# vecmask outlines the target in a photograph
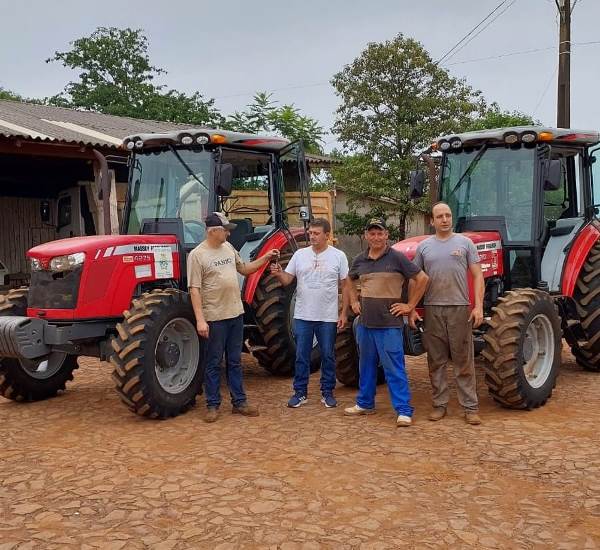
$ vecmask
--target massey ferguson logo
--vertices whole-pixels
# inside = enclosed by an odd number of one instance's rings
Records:
[[[146,245],[134,245],[133,250],[134,248],[134,252],[146,252],[150,250],[150,246]]]

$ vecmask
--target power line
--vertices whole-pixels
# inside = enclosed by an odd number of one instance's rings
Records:
[[[508,10],[517,0],[511,0],[510,4],[506,7],[492,19],[482,28],[478,32],[472,36],[453,52],[445,58],[448,59],[453,56],[457,53],[463,49],[492,24]],[[496,7],[499,8],[500,6]]]
[[[484,18],[464,36],[437,61],[436,64],[440,64],[453,53],[455,49],[467,39],[486,21],[499,9],[509,0],[502,0],[491,12],[487,14]]]
[[[546,85],[542,94],[539,99],[535,108],[532,116],[535,116],[542,102],[548,91],[551,84],[554,79],[555,76],[558,71],[558,66],[556,66],[551,74],[551,75]]]

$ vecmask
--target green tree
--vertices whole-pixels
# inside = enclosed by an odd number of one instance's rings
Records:
[[[9,100],[22,102],[35,103],[39,104],[43,102],[39,99],[31,98],[26,98],[17,93],[11,91],[4,88],[0,86],[0,100]]]
[[[293,141],[302,139],[307,151],[314,153],[321,153],[324,131],[316,120],[301,114],[300,110],[289,104],[278,106],[276,101],[272,100],[272,94],[265,92],[259,92],[254,95],[253,101],[244,111],[236,112],[228,118],[226,123],[229,129],[243,132],[256,133],[269,133],[279,135]]]
[[[484,129],[501,128],[539,124],[539,121],[535,121],[532,117],[524,113],[517,111],[510,112],[501,110],[498,104],[494,102],[487,107],[482,115],[476,119],[469,122],[461,131],[483,130]]]
[[[371,204],[373,209],[398,216],[398,236],[404,239],[407,216],[426,207],[425,201],[412,202],[408,196],[408,173],[416,164],[415,155],[430,144],[436,136],[463,128],[485,113],[486,106],[480,92],[474,90],[462,80],[454,78],[444,69],[435,64],[421,44],[400,34],[392,40],[381,43],[372,43],[349,65],[332,77],[332,84],[341,100],[334,127],[345,152],[351,154],[343,166],[335,170],[336,181],[347,191],[351,204]]]
[[[72,48],[68,51],[55,53],[47,62],[60,62],[63,66],[79,71],[78,80],[69,82],[62,93],[48,99],[51,104],[100,112],[108,114],[196,124],[222,122],[222,116],[214,107],[214,100],[204,100],[198,91],[190,96],[176,90],[165,90],[164,86],[155,83],[156,78],[167,72],[163,69],[152,65],[148,55],[148,41],[141,29],[124,29],[99,27],[88,37],[79,38],[71,43]]]

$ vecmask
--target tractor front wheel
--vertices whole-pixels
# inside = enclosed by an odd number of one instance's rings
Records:
[[[19,401],[34,401],[41,400],[56,396],[59,391],[65,390],[66,383],[73,379],[73,371],[78,368],[77,357],[58,352],[54,352],[49,355],[38,360],[0,358],[0,395],[8,399]],[[0,316],[26,316],[28,288],[11,289],[6,295],[0,295]]]
[[[532,409],[543,405],[552,394],[561,360],[561,323],[555,303],[547,293],[532,289],[520,289],[507,292],[499,301],[498,305],[492,309],[494,313],[489,323],[490,328],[484,336],[486,345],[481,355],[485,358],[485,381],[494,400],[510,408],[523,409]]]
[[[114,353],[109,359],[114,368],[113,376],[120,399],[137,415],[161,419],[176,416],[185,412],[195,404],[196,396],[201,392],[204,370],[201,341],[196,331],[196,323],[189,294],[173,289],[155,289],[134,300],[131,309],[125,312],[123,322],[117,325],[118,336],[114,337],[111,342]]]

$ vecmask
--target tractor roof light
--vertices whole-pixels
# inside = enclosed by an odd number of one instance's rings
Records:
[[[527,144],[532,143],[536,141],[538,136],[535,132],[530,131],[526,131],[521,134],[521,138],[522,142],[527,143]]]
[[[450,144],[453,149],[458,149],[462,147],[462,142],[459,138],[455,138],[450,140]]]
[[[206,134],[199,134],[195,136],[195,140],[197,144],[202,145],[209,143],[210,139],[210,137]]]
[[[143,140],[139,139],[135,141],[135,148],[140,149],[142,149],[144,145],[144,144]]]
[[[126,144],[126,149],[131,151],[132,150],[134,149],[135,145],[134,141],[128,141]]]
[[[193,144],[194,141],[191,135],[183,135],[180,139],[180,140],[182,144],[187,146]]]
[[[515,132],[507,132],[504,136],[504,142],[509,145],[513,145],[519,141],[519,137],[517,133]]]
[[[544,131],[539,133],[538,138],[541,141],[550,141],[555,138],[554,137],[553,133],[548,131]]]
[[[221,134],[213,134],[211,137],[211,142],[217,144],[224,144],[228,141],[227,140],[225,136]]]
[[[450,142],[449,142],[445,140],[440,140],[438,143],[439,149],[442,151],[448,151],[450,148]]]

